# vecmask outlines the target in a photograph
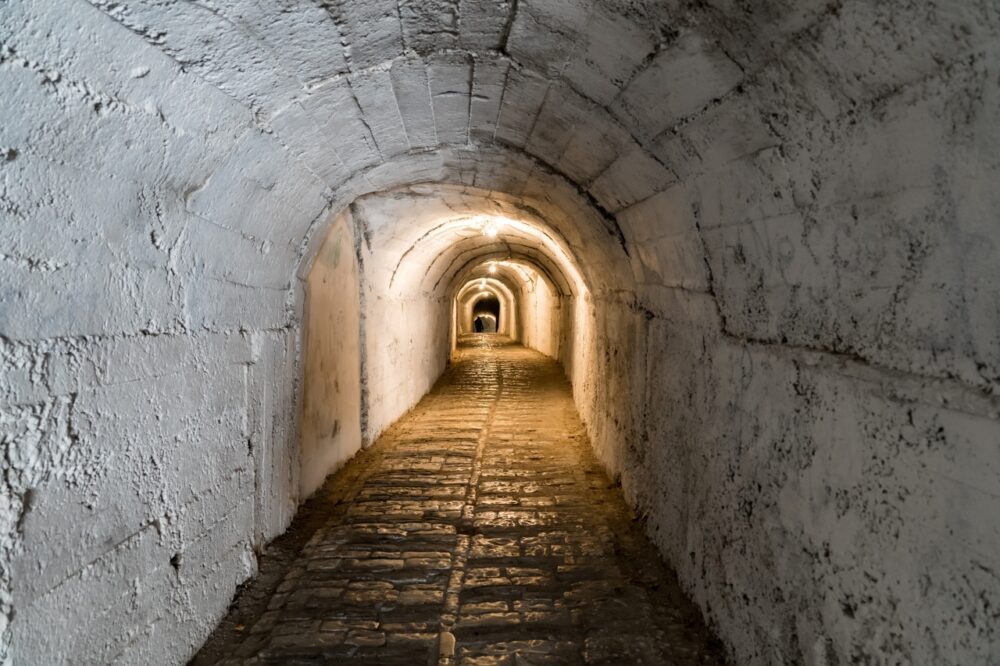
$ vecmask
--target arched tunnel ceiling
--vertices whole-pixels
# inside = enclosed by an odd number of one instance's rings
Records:
[[[481,292],[485,292],[495,295],[502,295],[508,299],[513,299],[518,290],[516,286],[504,279],[491,278],[487,278],[471,280],[464,285],[458,292],[455,297],[457,302],[462,303],[474,297]]]
[[[596,215],[605,233],[625,246],[628,241],[612,214],[677,181],[672,169],[672,127],[689,115],[735,90],[744,74],[713,37],[702,36],[689,10],[669,3],[477,3],[289,3],[276,3],[166,4],[93,2],[95,6],[192,73],[251,110],[254,122],[269,132],[328,187],[334,200],[346,203],[362,194],[414,182],[462,183],[541,205],[545,217],[573,216],[571,228]],[[587,260],[590,274],[622,276],[622,266],[605,262]],[[193,208],[218,196],[211,184],[192,195]],[[753,125],[741,123],[741,136]]]
[[[539,265],[524,259],[488,259],[469,264],[455,276],[452,282],[456,298],[460,300],[467,291],[480,281],[499,282],[514,293],[519,293],[534,280],[544,280],[550,288],[557,285]]]
[[[516,330],[517,312],[517,305],[522,297],[521,285],[518,280],[498,273],[493,275],[468,280],[460,285],[455,294],[454,303],[457,308],[457,332],[467,331],[478,304],[487,298],[493,298],[499,303],[502,322],[498,332],[508,332]]]
[[[269,128],[333,187],[395,155],[441,145],[496,142],[523,149],[585,188],[607,210],[616,210],[672,177],[669,144],[675,127],[694,112],[738,90],[747,73],[765,66],[784,50],[805,47],[797,42],[833,11],[826,0],[760,2],[753,10],[737,11],[720,1],[692,5],[680,2],[446,2],[398,3],[394,0],[355,2],[291,2],[157,3],[93,0],[92,4],[197,75],[248,107],[261,125]],[[879,73],[865,57],[856,60],[853,73],[833,64],[821,45],[813,58],[822,73],[855,81],[849,96],[859,97],[879,90]],[[934,52],[916,58],[916,47],[893,58],[909,60],[914,75],[934,64]],[[636,159],[649,169],[641,180],[623,178]],[[921,16],[913,9],[914,25],[920,26]]]
[[[886,65],[904,63],[914,79],[954,53],[928,52],[914,43],[841,62],[832,44],[814,39],[834,9],[826,0],[760,2],[738,11],[722,0],[700,3],[644,1],[554,2],[543,0],[476,2],[369,0],[362,2],[292,2],[149,3],[138,0],[92,0],[93,5],[191,72],[251,110],[256,123],[270,131],[335,191],[359,172],[373,169],[399,155],[450,145],[499,144],[525,152],[576,184],[599,208],[612,213],[663,188],[716,152],[750,151],[774,142],[781,133],[780,117],[742,84],[753,74],[758,87],[773,82],[759,74],[787,50],[809,51],[814,72],[776,72],[802,78],[798,103],[830,114],[891,88]],[[736,97],[746,109],[738,126],[718,119],[681,137],[687,117]],[[933,19],[909,9],[914,29]],[[472,179],[482,166],[471,159],[464,167]]]
[[[484,293],[492,294],[500,299],[509,308],[514,309],[515,304],[520,302],[524,294],[524,280],[511,271],[505,274],[500,272],[486,276],[470,278],[463,283],[459,282],[461,286],[455,291],[454,300],[459,307],[464,307],[477,299]]]
[[[484,266],[490,262],[514,262],[522,264],[541,275],[563,295],[580,295],[579,285],[566,275],[564,266],[545,253],[540,251],[533,245],[505,241],[483,246],[475,243],[471,248],[463,248],[461,244],[450,251],[448,269],[444,271],[435,287],[460,285],[471,276],[478,275]],[[449,278],[447,284],[444,278]]]
[[[231,302],[250,302],[253,290],[286,292],[330,217],[359,196],[419,182],[474,187],[538,211],[556,227],[559,214],[588,234],[566,238],[573,249],[587,248],[596,229],[610,250],[580,257],[597,291],[640,292],[643,305],[663,314],[661,287],[708,294],[718,304],[724,330],[740,338],[853,353],[890,367],[981,381],[979,365],[994,375],[998,358],[988,335],[969,335],[966,321],[917,334],[908,313],[894,318],[887,337],[880,313],[893,308],[891,288],[871,295],[869,308],[841,291],[902,282],[895,262],[874,262],[877,279],[852,283],[854,272],[831,264],[816,289],[802,274],[786,278],[763,251],[745,267],[726,254],[734,246],[755,249],[736,227],[745,207],[749,237],[783,215],[795,226],[855,199],[868,200],[905,188],[972,189],[975,169],[997,169],[981,140],[992,132],[991,102],[972,102],[965,116],[944,103],[978,80],[1000,19],[995,2],[885,2],[764,0],[752,3],[633,0],[480,2],[265,0],[151,3],[143,0],[37,3],[8,2],[0,29],[10,98],[34,112],[23,123],[3,128],[2,146],[13,146],[8,196],[18,204],[12,215],[36,228],[65,226],[61,210],[82,211],[69,232],[50,238],[19,232],[7,253],[45,287],[12,295],[5,327],[10,338],[171,330],[236,329],[248,322],[219,307],[219,293],[186,288],[183,275],[204,277]],[[969,285],[962,270],[947,269],[939,280],[954,301],[967,289],[991,303],[988,286]],[[261,326],[282,325],[294,310],[275,299],[254,312]],[[954,359],[937,353],[933,340],[965,336]],[[69,313],[61,304],[72,294],[99,306]],[[904,258],[905,233],[880,234]],[[813,253],[803,233],[789,241],[799,255]],[[943,223],[934,232],[949,252],[956,244]],[[41,193],[32,188],[39,178],[66,186]],[[926,294],[913,294],[911,312],[921,311]],[[989,258],[976,260],[976,269],[994,275]],[[928,135],[922,143],[900,140],[916,132]],[[88,209],[101,210],[100,220],[84,219]],[[205,249],[231,243],[230,254]]]
[[[427,185],[419,188],[400,188],[359,198],[351,205],[356,220],[362,229],[369,247],[394,258],[380,262],[393,268],[385,284],[391,291],[418,287],[423,291],[441,293],[456,287],[456,276],[487,258],[494,260],[521,258],[535,264],[566,294],[581,294],[590,288],[582,267],[607,265],[614,262],[619,248],[602,236],[598,228],[588,225],[586,219],[574,222],[557,216],[552,223],[535,208],[517,206],[477,189]],[[605,272],[594,277],[600,286],[607,288],[625,279]]]

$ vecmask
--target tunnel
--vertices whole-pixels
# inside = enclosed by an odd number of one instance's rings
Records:
[[[292,567],[272,569],[284,542],[317,554],[347,547],[332,524],[301,535],[320,503],[347,527],[377,488],[363,483],[366,468],[392,478],[427,461],[443,489],[455,468],[476,476],[497,446],[545,473],[536,484],[556,508],[535,508],[539,523],[557,511],[560,482],[595,509],[574,514],[576,536],[519,558],[564,556],[548,584],[568,590],[553,607],[532,607],[530,595],[504,600],[498,621],[549,613],[523,641],[493,637],[489,653],[462,652],[494,628],[463,628],[461,606],[483,592],[440,598],[445,628],[326,627],[345,655],[430,654],[431,663],[653,663],[675,634],[636,618],[617,636],[579,633],[593,604],[614,604],[615,585],[588,571],[585,549],[623,543],[614,580],[637,595],[674,594],[713,655],[733,664],[986,664],[1000,661],[1000,230],[1000,6],[990,0],[758,0],[425,0],[9,0],[0,11],[0,429],[0,664],[181,664],[193,659],[217,629],[251,650],[258,634],[229,607],[274,580],[274,603],[294,603]],[[335,595],[358,605],[424,603],[416,592],[375,594],[403,575],[367,571]],[[457,510],[439,560],[468,576],[481,537]],[[420,462],[406,453],[431,441],[450,444]],[[525,564],[520,574],[498,569],[492,580],[538,579]],[[374,550],[396,538],[389,529],[365,536]],[[531,409],[541,400],[555,400],[551,419]],[[412,501],[395,495],[390,510],[405,512]],[[627,604],[606,617],[640,617]]]

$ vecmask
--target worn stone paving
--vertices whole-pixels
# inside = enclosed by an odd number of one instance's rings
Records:
[[[592,454],[561,368],[552,360],[497,336],[481,335],[465,339],[451,368],[428,396],[347,469],[328,480],[327,493],[337,486],[338,500],[309,509],[315,531],[256,602],[233,611],[241,615],[223,624],[192,664],[426,664],[484,666],[543,664],[722,664],[722,652],[625,505],[619,489],[609,482]]]

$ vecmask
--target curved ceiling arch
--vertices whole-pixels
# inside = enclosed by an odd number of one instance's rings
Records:
[[[468,280],[455,296],[454,302],[459,312],[460,330],[470,324],[469,317],[473,313],[478,302],[489,297],[495,298],[500,304],[501,312],[507,314],[504,318],[504,328],[508,330],[517,330],[519,317],[518,308],[522,295],[521,290],[516,281],[512,284],[495,276]]]
[[[484,239],[481,235],[461,238],[451,242],[439,250],[427,267],[423,282],[424,288],[436,291],[450,284],[459,270],[481,256],[529,257],[546,266],[550,274],[558,275],[561,286],[576,294],[587,293],[589,285],[574,258],[567,254],[559,254],[558,248],[544,245],[533,235],[501,232],[494,239]]]
[[[480,291],[468,301],[471,306],[473,311],[475,311],[476,306],[485,301],[495,302],[505,310],[509,307],[511,301],[507,299],[501,291]]]
[[[393,276],[394,281],[408,267],[411,274],[416,270],[424,271],[424,283],[438,285],[441,280],[447,278],[454,257],[470,249],[529,247],[535,248],[563,267],[578,285],[586,284],[578,266],[578,260],[542,227],[531,223],[507,218],[485,217],[476,216],[471,218],[463,217],[443,221],[432,230],[422,236],[400,258]]]
[[[463,287],[459,289],[455,296],[455,300],[460,303],[465,302],[470,295],[476,291],[490,290],[503,292],[505,296],[516,301],[516,296],[520,294],[520,288],[516,282],[510,282],[506,279],[502,279],[495,276],[490,277],[476,278],[468,280]]]
[[[543,276],[538,267],[522,260],[500,259],[481,261],[459,273],[452,278],[451,289],[455,293],[455,297],[459,297],[465,286],[475,281],[495,279],[521,292],[535,280],[545,280],[548,287],[554,284]]]
[[[488,150],[451,147],[432,152],[401,156],[386,173],[359,175],[350,187],[340,193],[331,210],[349,206],[354,213],[360,230],[368,238],[399,232],[411,247],[445,218],[474,217],[488,215],[516,220],[528,220],[536,226],[578,264],[587,268],[585,281],[589,289],[616,290],[629,287],[633,281],[629,257],[620,241],[617,227],[592,206],[575,186],[539,167],[537,163],[508,149]],[[398,201],[397,214],[389,216],[366,215],[367,204],[374,199]],[[306,269],[319,246],[320,229],[328,223],[325,218],[314,224],[303,253],[306,259],[303,265]],[[396,231],[370,222],[377,217],[405,221]],[[487,162],[489,166],[471,178],[462,169],[463,159],[467,161],[466,169],[480,162]]]
[[[485,254],[471,259],[457,271],[451,281],[451,289],[459,291],[469,282],[484,277],[494,277],[505,276],[520,288],[533,279],[542,280],[551,291],[562,296],[572,295],[569,284],[560,273],[557,266],[546,267],[531,259],[520,256],[512,256],[501,254]],[[496,273],[491,273],[491,266],[496,269]]]
[[[434,289],[442,289],[461,282],[464,277],[474,271],[480,266],[491,261],[509,261],[522,263],[529,266],[547,279],[548,283],[555,286],[557,292],[565,296],[582,295],[587,292],[581,292],[565,274],[561,265],[556,261],[533,246],[507,242],[486,247],[456,248],[447,271],[442,273]]]
[[[469,292],[461,303],[463,307],[467,306],[473,310],[478,303],[485,300],[492,300],[501,305],[503,309],[508,310],[513,309],[513,305],[515,301],[512,294],[507,291],[505,287],[495,286],[488,286]]]
[[[378,19],[378,29],[372,29],[371,7],[362,2],[306,3],[299,10],[301,20],[290,20],[281,2],[205,8],[195,5],[174,10],[133,1],[99,9],[179,62],[194,63],[190,69],[254,111],[256,121],[276,135],[334,189],[359,171],[401,154],[442,144],[506,143],[546,157],[552,166],[583,186],[593,185],[611,162],[659,134],[656,130],[736,88],[743,79],[747,52],[780,49],[781,40],[763,41],[738,21],[723,21],[717,12],[672,3],[603,1],[554,3],[526,2],[497,4],[488,12],[472,5],[450,11],[392,11]],[[644,95],[651,83],[687,76],[699,78],[703,86],[679,86],[657,113],[651,113]],[[811,6],[794,13],[796,20],[777,22],[770,34],[803,30],[826,14]],[[586,148],[604,147],[605,161],[580,158],[587,134],[599,138]],[[210,46],[184,36],[207,32],[216,38]],[[246,61],[256,65],[252,76],[246,73]],[[302,46],[324,44],[319,53]]]
[[[601,230],[577,224],[553,207],[562,218],[554,223],[537,208],[545,202],[530,202],[474,187],[422,184],[371,194],[358,198],[350,207],[356,227],[370,252],[377,252],[380,279],[389,294],[418,288],[421,292],[441,294],[450,289],[455,275],[479,257],[488,256],[495,260],[523,259],[539,266],[541,272],[564,294],[583,294],[592,290],[594,281],[603,289],[615,288],[622,275],[610,282],[607,272],[586,275],[585,268],[617,263],[624,273],[623,255],[606,236],[603,245],[594,238]]]

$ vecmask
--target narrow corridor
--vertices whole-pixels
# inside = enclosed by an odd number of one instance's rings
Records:
[[[1000,666],[1000,186],[1000,0],[0,0],[0,666],[239,664],[650,664]]]
[[[497,336],[465,337],[455,362],[428,396],[379,440],[331,478],[264,560],[260,577],[241,592],[229,616],[191,663],[491,664],[720,664],[722,653],[625,506],[621,493],[605,476],[591,452],[561,367],[553,360]]]

